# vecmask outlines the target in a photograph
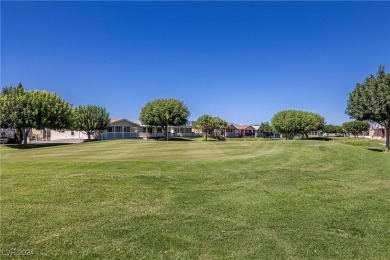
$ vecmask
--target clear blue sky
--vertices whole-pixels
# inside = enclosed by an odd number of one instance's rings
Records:
[[[386,71],[390,72],[390,2],[47,2],[7,2],[1,1],[1,86],[17,85],[20,81],[27,89],[42,89],[55,92],[74,105],[93,104],[105,107],[113,118],[138,119],[141,108],[149,101],[159,98],[178,98],[188,106],[193,120],[205,113],[241,124],[253,124],[268,120],[278,111],[286,109],[300,109],[322,114],[328,123],[339,124],[350,119],[344,113],[349,92],[368,75],[376,72],[380,64],[387,65]]]

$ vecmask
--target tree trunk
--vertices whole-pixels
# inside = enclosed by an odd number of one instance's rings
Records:
[[[168,120],[166,123],[166,139],[168,142]]]
[[[386,151],[389,152],[390,152],[390,127],[389,125],[385,127],[386,141]]]
[[[23,145],[27,145],[28,134],[30,130],[29,128],[25,128],[23,132]]]
[[[87,134],[88,138],[89,141],[90,139],[91,133],[88,132]]]
[[[16,129],[15,132],[16,140],[18,144],[22,144],[23,140],[23,130],[20,128]]]

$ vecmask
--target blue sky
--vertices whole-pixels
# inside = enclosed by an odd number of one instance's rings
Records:
[[[390,71],[390,2],[7,2],[1,1],[1,86],[17,85],[20,81],[27,89],[43,89],[57,93],[75,106],[82,104],[93,104],[105,107],[113,118],[138,119],[141,108],[149,101],[159,98],[178,98],[188,106],[193,120],[205,113],[241,124],[252,124],[269,120],[276,112],[286,109],[298,109],[315,112],[323,115],[328,123],[339,124],[350,119],[344,113],[349,92],[368,75],[376,72],[380,64],[387,65],[386,72]]]

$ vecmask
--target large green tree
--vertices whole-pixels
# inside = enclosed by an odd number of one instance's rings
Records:
[[[182,101],[175,99],[157,99],[153,101],[147,103],[141,110],[140,116],[140,120],[143,124],[153,126],[159,126],[165,131],[167,140],[168,140],[168,126],[177,126],[184,125],[188,120],[190,113],[186,105]]]
[[[195,127],[202,130],[203,133],[206,141],[208,140],[208,136],[213,133],[216,138],[220,137],[220,131],[229,124],[224,120],[218,117],[214,117],[206,114],[199,117],[194,124]]]
[[[367,120],[373,122],[375,122],[384,127],[386,138],[386,150],[390,152],[390,79],[390,74],[385,74],[385,66],[380,66],[376,75],[370,75],[361,83],[357,83],[355,89],[350,93],[348,102],[346,112],[350,117],[359,120]]]
[[[9,127],[15,129],[19,135],[19,140],[23,140],[23,144],[27,144],[28,134],[32,128],[39,129],[43,129],[47,128],[54,129],[65,129],[71,126],[71,122],[72,106],[54,93],[40,90],[35,90],[29,91],[23,88],[22,84],[20,84],[16,87],[7,87],[3,88],[0,97],[0,121],[1,127]]]
[[[274,115],[271,121],[272,126],[276,132],[283,134],[286,138],[292,139],[296,134],[300,134],[304,138],[308,139],[308,133],[312,131],[316,131],[320,130],[324,127],[325,121],[323,117],[315,113],[297,110],[284,110]]]
[[[82,131],[87,134],[89,141],[91,136],[98,131],[107,129],[110,123],[109,113],[107,112],[105,108],[99,106],[91,105],[84,106],[80,105],[74,109],[73,118],[73,126],[74,130]]]
[[[346,133],[348,133],[352,134],[356,137],[358,137],[360,132],[361,133],[367,131],[368,131],[370,126],[368,122],[356,120],[357,121],[352,121],[343,123],[342,127]]]

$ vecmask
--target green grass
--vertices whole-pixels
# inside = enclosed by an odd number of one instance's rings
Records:
[[[28,149],[1,147],[1,238],[0,249],[34,249],[34,257],[41,259],[141,259],[303,259],[387,259],[390,255],[390,153],[376,152],[383,148],[383,143],[365,140],[337,139],[336,141],[300,140],[279,140],[211,142],[164,142],[145,140],[106,141],[56,146],[39,146]]]

